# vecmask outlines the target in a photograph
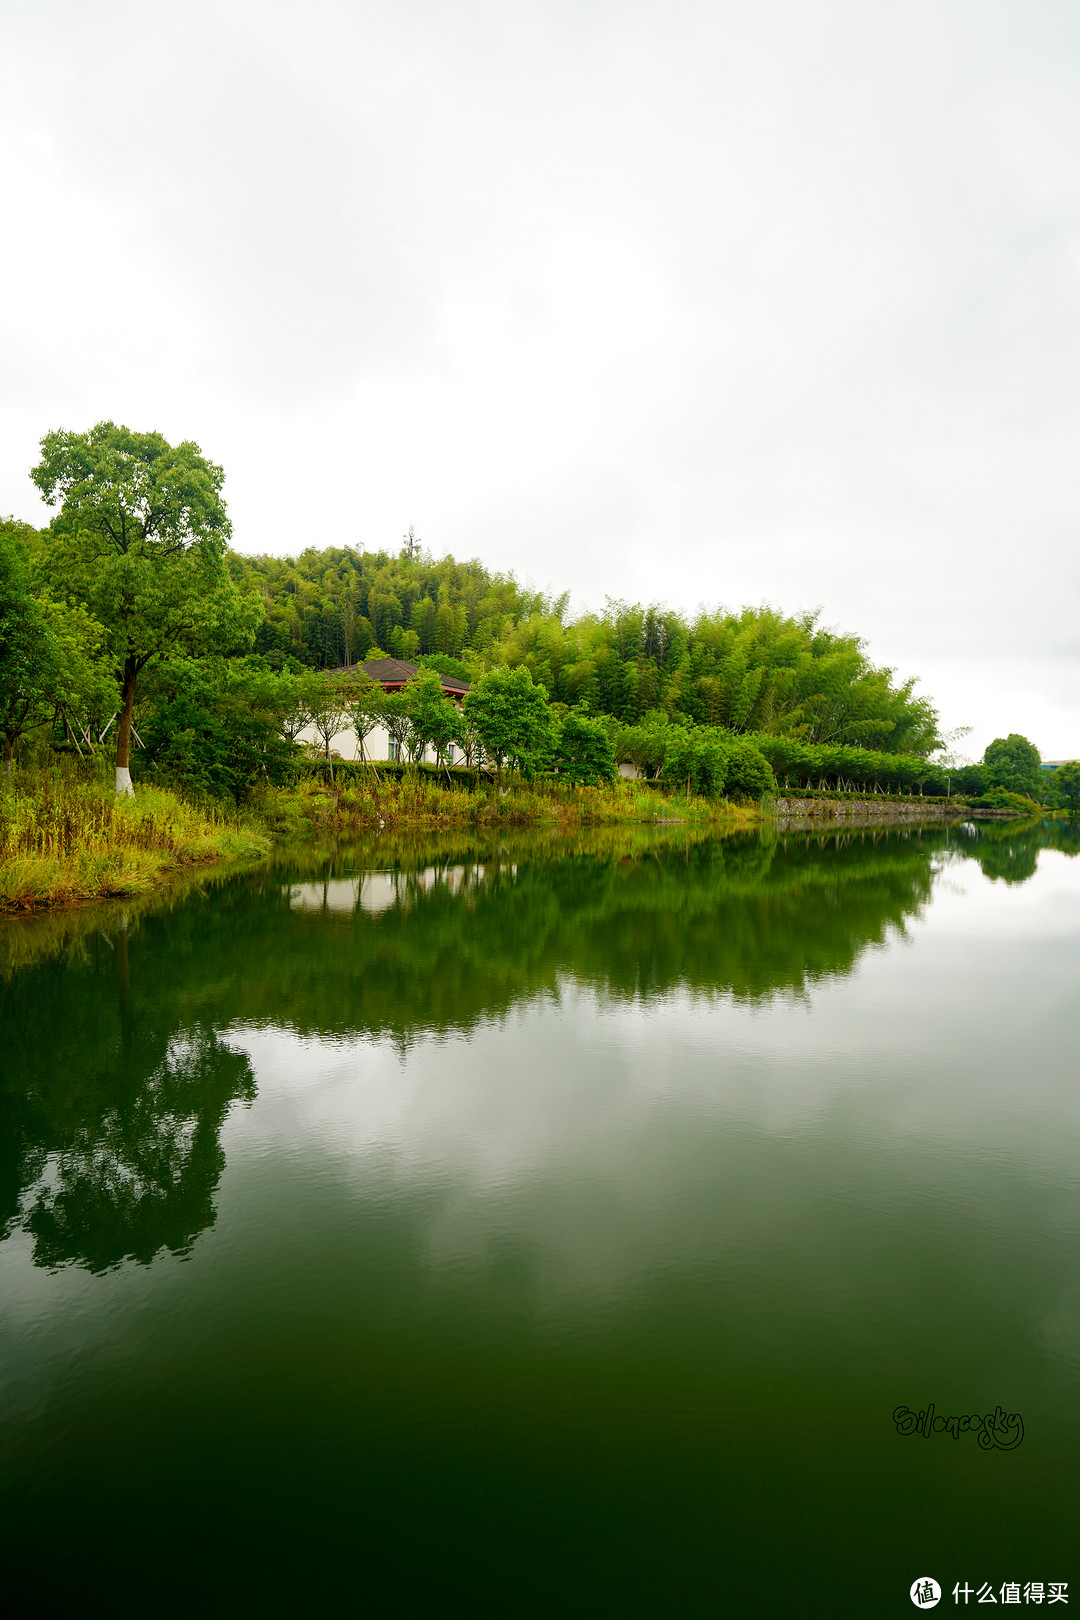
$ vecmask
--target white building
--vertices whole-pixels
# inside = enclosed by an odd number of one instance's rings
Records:
[[[328,672],[346,679],[360,670],[381,685],[386,693],[397,692],[423,672],[422,667],[408,661],[392,658],[374,660]],[[398,759],[396,746],[385,727],[379,726],[368,734],[363,744],[366,759],[378,762]],[[355,761],[361,758],[359,739],[355,730],[348,728],[330,740],[331,755],[345,761]],[[470,689],[469,684],[455,677],[436,672],[445,695],[460,704]],[[310,724],[297,735],[297,742],[313,745],[321,751],[324,743]],[[449,764],[463,763],[461,750],[451,748],[448,759]],[[426,762],[435,762],[432,750],[426,749],[423,757]]]

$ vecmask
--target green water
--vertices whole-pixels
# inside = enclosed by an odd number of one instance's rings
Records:
[[[1076,828],[1048,826],[688,842],[684,829],[490,845],[399,841],[304,855],[157,900],[0,927],[0,1592],[15,1613],[226,1614],[903,1615],[916,1576],[936,1577],[954,1613],[953,1586],[1064,1581],[1079,1602],[1076,1519],[1080,1470],[1080,866]],[[898,1434],[895,1408],[1022,1416],[1022,1444],[984,1449],[975,1433]]]

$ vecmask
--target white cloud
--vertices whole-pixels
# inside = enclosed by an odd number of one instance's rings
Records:
[[[0,316],[0,510],[42,516],[26,476],[42,431],[112,417],[195,439],[225,467],[238,546],[281,551],[337,540],[392,546],[411,521],[433,549],[477,555],[598,606],[604,595],[824,608],[826,620],[865,633],[876,658],[922,674],[950,723],[975,722],[974,746],[1017,726],[1053,757],[1079,753],[1077,487],[1080,237],[1080,24],[1052,4],[710,5],[313,4],[302,9],[231,2],[210,6],[3,4],[0,198],[7,237]]]

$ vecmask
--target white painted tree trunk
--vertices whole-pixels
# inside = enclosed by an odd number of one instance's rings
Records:
[[[118,766],[115,769],[115,791],[118,796],[134,796],[134,790],[131,779],[129,768]]]

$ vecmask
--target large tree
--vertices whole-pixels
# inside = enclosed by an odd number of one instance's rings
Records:
[[[224,564],[231,528],[221,494],[224,475],[190,440],[173,447],[158,433],[138,433],[105,421],[85,433],[51,432],[41,440],[42,459],[30,474],[49,505],[60,505],[49,531],[46,565],[58,586],[72,599],[84,602],[106,630],[121,696],[116,733],[116,792],[131,793],[130,736],[139,676],[147,665],[176,651],[195,657],[211,651],[229,652],[250,641],[263,609],[257,598],[240,592]]]
[[[1005,738],[997,738],[986,747],[983,762],[989,786],[1001,788],[1040,801],[1045,793],[1046,781],[1038,749],[1025,737],[1014,733]]]

